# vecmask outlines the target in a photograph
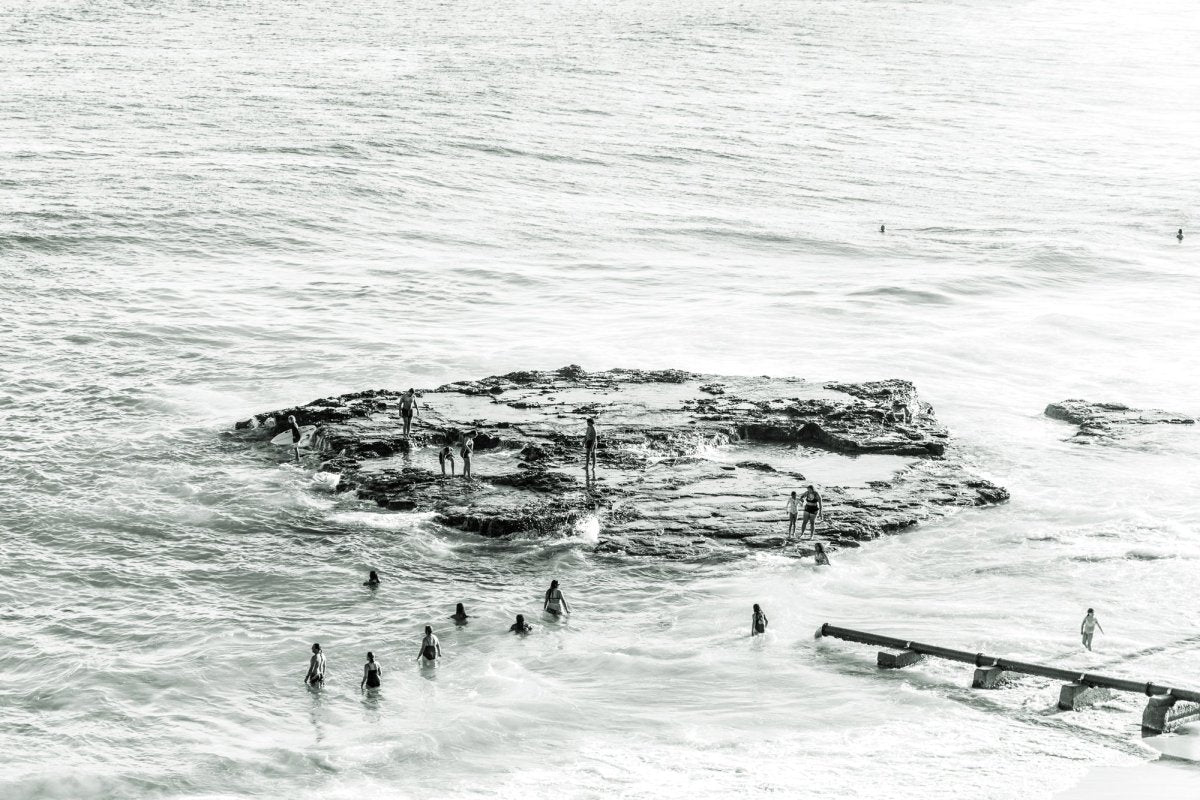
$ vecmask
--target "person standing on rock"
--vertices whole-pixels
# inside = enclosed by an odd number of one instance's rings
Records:
[[[797,492],[793,490],[787,503],[787,509],[789,520],[788,530],[786,539],[789,540],[795,534],[797,521],[799,513],[799,500],[797,496]]]
[[[326,665],[325,658],[319,643],[314,643],[311,648],[312,652],[308,671],[305,677],[305,682],[311,687],[316,688],[322,686],[324,678]]]
[[[414,411],[419,418],[419,405],[416,400],[415,395],[415,389],[411,388],[401,395],[399,403],[400,413],[403,420],[403,434],[405,437],[409,436]]]
[[[755,636],[765,634],[768,624],[768,620],[765,614],[761,609],[758,603],[753,604],[752,618],[751,637]]]
[[[595,477],[596,461],[596,452],[598,437],[593,418],[588,418],[584,439],[585,449],[585,480],[588,475],[590,466],[591,472],[591,476]]]
[[[1080,631],[1083,644],[1087,650],[1091,651],[1094,632],[1097,628],[1103,633],[1103,630],[1094,614],[1094,609],[1089,608],[1085,617],[1082,622]]]
[[[455,475],[455,462],[452,448],[448,444],[443,447],[439,453],[439,461],[442,475],[446,476],[446,465],[449,461],[451,477]]]
[[[559,582],[556,580],[552,580],[551,586],[546,592],[544,600],[544,610],[555,617],[560,617],[564,614],[569,614],[570,610],[563,594],[559,588]]]
[[[472,476],[472,459],[474,442],[474,438],[469,434],[463,437],[460,442],[460,454],[463,465],[462,477],[469,480]]]
[[[425,628],[425,634],[418,654],[417,659],[424,666],[430,666],[435,665],[437,661],[441,656],[440,642],[432,630],[432,627],[427,625]]]
[[[802,499],[804,503],[804,510],[801,525],[800,536],[802,539],[806,526],[810,532],[810,537],[815,535],[815,522],[821,514],[823,509],[822,500],[819,494],[812,485],[809,485]]]
[[[288,415],[288,425],[292,435],[295,460],[299,463],[298,445],[303,435],[294,415]]]

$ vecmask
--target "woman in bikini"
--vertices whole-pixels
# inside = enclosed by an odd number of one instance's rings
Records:
[[[417,659],[424,666],[430,666],[435,665],[437,660],[442,655],[438,638],[433,633],[431,626],[425,626],[425,633]]]
[[[753,604],[751,636],[755,636],[765,634],[768,622],[766,615],[762,611],[758,603]]]
[[[360,689],[365,688],[378,688],[381,684],[382,667],[376,662],[372,652],[368,652],[362,680],[360,683]]]
[[[815,536],[815,522],[822,513],[822,498],[811,484],[801,498],[804,504],[803,516],[800,531],[800,537],[802,537],[807,526],[811,536]]]
[[[544,610],[557,617],[570,613],[569,607],[559,587],[559,582],[556,580],[552,580],[551,586],[546,592],[544,600]]]

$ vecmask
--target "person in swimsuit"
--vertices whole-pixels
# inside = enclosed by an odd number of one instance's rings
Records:
[[[414,411],[419,418],[419,405],[415,398],[415,390],[411,387],[407,392],[403,393],[400,398],[399,405],[401,418],[403,419],[403,435],[407,437],[409,435]]]
[[[364,667],[363,677],[360,683],[360,689],[365,687],[370,688],[378,688],[381,684],[382,667],[376,661],[372,652],[367,652],[367,661]]]
[[[752,618],[751,637],[755,636],[765,634],[768,622],[766,615],[762,611],[758,603],[753,605]]]
[[[812,485],[809,485],[802,499],[804,503],[803,518],[802,518],[800,535],[803,537],[806,526],[810,531],[810,537],[815,535],[815,522],[822,512],[822,500],[819,494]]]
[[[589,466],[591,470],[591,476],[595,476],[596,462],[596,452],[598,437],[593,418],[588,418],[584,439],[585,449],[585,480],[589,473]]]
[[[381,582],[380,578],[375,570],[371,570],[367,581],[364,581],[363,585],[368,587],[375,588],[379,586]]]
[[[532,626],[526,622],[524,616],[521,614],[517,614],[515,623],[509,627],[509,631],[520,634],[528,634],[533,630]]]
[[[447,443],[439,452],[439,461],[442,475],[446,476],[446,465],[449,461],[451,477],[455,475],[455,461],[452,449]]]
[[[417,659],[424,666],[430,666],[435,665],[437,660],[442,655],[438,638],[433,633],[431,626],[425,626],[425,633]]]
[[[312,654],[308,671],[306,674],[305,681],[310,687],[317,687],[323,685],[326,664],[324,655],[320,643],[314,643],[311,648]]]
[[[559,582],[556,580],[552,580],[551,586],[546,592],[544,600],[544,610],[557,617],[570,613],[569,607],[565,598],[559,587]]]
[[[1097,628],[1102,632],[1104,632],[1097,619],[1094,614],[1094,609],[1089,608],[1085,617],[1082,622],[1080,631],[1083,644],[1087,650],[1091,651],[1094,632]]]
[[[298,445],[303,435],[294,415],[288,415],[288,423],[292,436],[295,459],[299,463]]]
[[[795,532],[797,520],[799,512],[799,502],[796,491],[792,491],[789,499],[787,503],[787,509],[789,520],[788,530],[786,539],[789,540]]]
[[[467,623],[469,616],[465,611],[463,603],[457,603],[455,612],[450,618],[460,625]]]
[[[1183,241],[1184,237],[1183,231],[1181,227],[1177,233],[1177,237],[1176,237],[1178,241]]]
[[[468,479],[472,477],[471,473],[474,439],[471,435],[467,435],[462,438],[460,445],[460,454],[463,464],[462,478]]]
[[[823,544],[818,542],[815,546],[816,551],[814,555],[816,565],[830,566],[830,562]]]

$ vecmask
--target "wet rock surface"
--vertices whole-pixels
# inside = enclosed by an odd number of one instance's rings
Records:
[[[426,512],[443,525],[491,537],[561,532],[574,526],[598,526],[596,551],[673,558],[705,556],[719,549],[781,548],[787,527],[786,503],[789,493],[815,483],[825,502],[816,539],[837,549],[902,530],[955,509],[1004,502],[1007,490],[972,474],[953,456],[949,434],[907,380],[819,384],[796,379],[721,377],[677,371],[615,370],[593,373],[571,365],[555,371],[529,371],[449,384],[419,394],[419,415],[405,438],[398,410],[399,390],[380,389],[349,394],[260,415],[235,425],[244,439],[262,442],[285,428],[289,413],[302,425],[317,425],[314,447],[322,471],[340,474],[338,488],[394,511]],[[450,443],[457,471],[462,471],[461,443],[473,443],[473,478],[443,476],[437,453]],[[596,478],[584,476],[585,418],[595,417],[599,436]],[[810,539],[787,553],[811,554]]]
[[[1165,411],[1137,409],[1114,403],[1098,403],[1075,399],[1048,404],[1044,413],[1048,417],[1076,425],[1079,429],[1074,436],[1075,440],[1086,441],[1119,437],[1132,426],[1160,424],[1193,424],[1197,421],[1190,416]]]

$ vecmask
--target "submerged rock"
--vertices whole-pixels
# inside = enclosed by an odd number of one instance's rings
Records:
[[[951,437],[907,380],[820,384],[794,379],[715,377],[677,371],[612,370],[593,374],[573,365],[555,371],[525,371],[447,385],[419,394],[420,413],[410,437],[404,437],[398,411],[399,389],[358,392],[256,416],[259,426],[243,429],[245,438],[268,438],[284,428],[289,413],[302,425],[317,425],[314,448],[326,459],[319,469],[340,474],[339,488],[392,510],[428,512],[441,524],[487,536],[560,531],[584,524],[600,527],[596,552],[679,558],[707,556],[718,550],[781,547],[787,526],[785,504],[790,491],[803,491],[806,474],[821,488],[825,511],[816,539],[844,547],[904,529],[956,508],[1004,502],[1006,490],[972,474],[947,454]],[[473,443],[473,480],[443,476],[436,453],[449,443],[460,471],[462,442]],[[587,479],[583,467],[585,417],[598,420],[598,478]],[[818,459],[830,459],[830,453],[847,455],[837,480],[823,479]]]
[[[1158,424],[1194,424],[1196,419],[1185,415],[1157,410],[1137,409],[1114,403],[1097,403],[1073,399],[1047,405],[1044,413],[1048,417],[1073,424],[1079,427],[1074,437],[1085,441],[1097,438],[1115,438],[1128,426]]]

